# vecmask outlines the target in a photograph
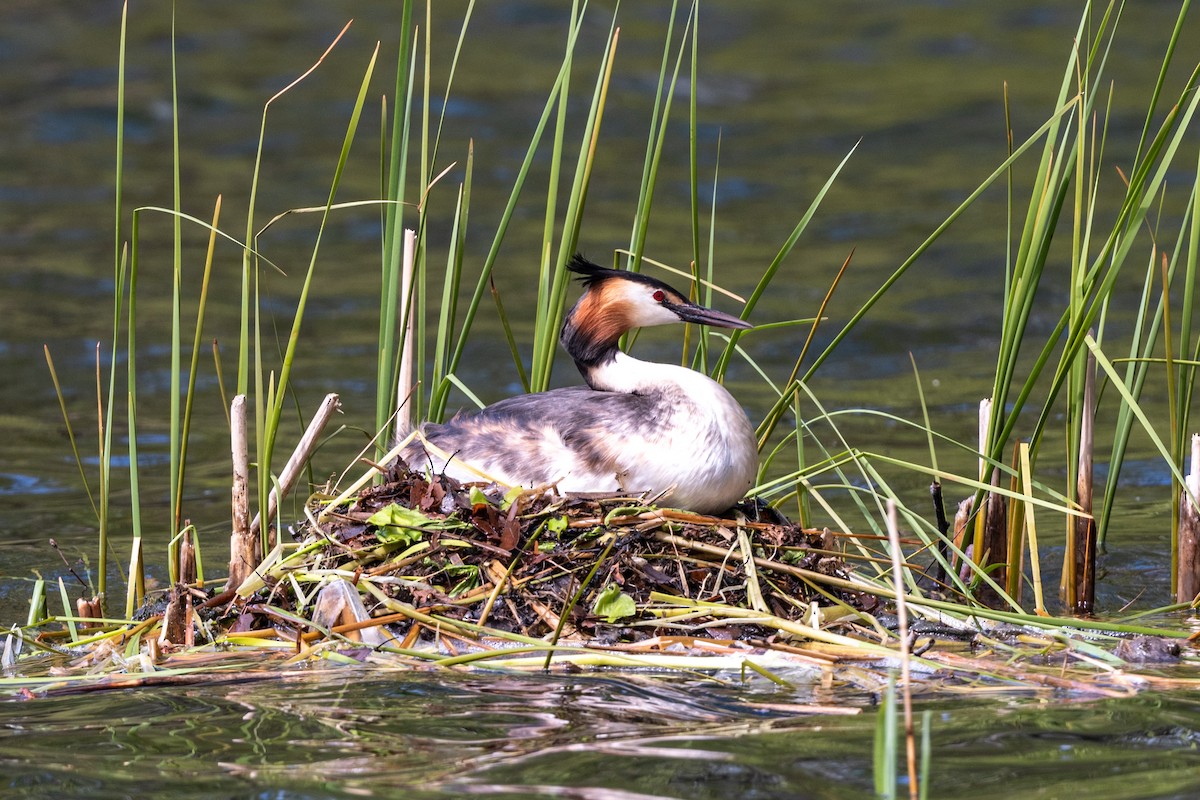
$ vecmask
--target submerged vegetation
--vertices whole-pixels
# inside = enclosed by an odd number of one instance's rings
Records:
[[[794,369],[781,379],[762,375],[777,399],[758,429],[761,466],[753,499],[721,519],[656,508],[644,498],[574,498],[452,481],[394,470],[396,408],[416,419],[443,420],[454,392],[475,397],[458,377],[477,317],[490,303],[501,321],[517,380],[527,392],[548,388],[569,290],[567,261],[576,252],[620,38],[619,18],[612,19],[598,64],[578,63],[586,3],[573,3],[563,56],[481,267],[465,262],[475,164],[472,150],[447,157],[439,148],[461,48],[469,46],[470,4],[453,54],[430,52],[431,7],[405,2],[394,77],[383,97],[379,142],[382,199],[341,198],[342,173],[378,91],[379,50],[367,55],[326,203],[286,213],[314,215],[316,239],[285,341],[276,353],[260,287],[272,264],[259,239],[280,217],[261,222],[255,200],[272,104],[301,87],[304,75],[266,102],[243,236],[223,225],[219,198],[209,222],[182,212],[177,125],[173,206],[122,211],[124,39],[120,51],[112,341],[107,365],[98,364],[99,466],[94,493],[99,555],[79,598],[66,581],[36,583],[27,620],[5,636],[2,687],[64,692],[96,680],[118,686],[314,659],[420,667],[650,666],[694,670],[734,667],[780,680],[846,681],[882,691],[887,670],[904,664],[903,688],[930,691],[989,682],[1110,694],[1187,683],[1188,676],[1163,677],[1159,666],[1185,659],[1200,570],[1195,508],[1200,470],[1189,416],[1200,349],[1193,308],[1200,247],[1200,169],[1193,163],[1200,64],[1174,64],[1188,3],[1163,41],[1163,63],[1148,103],[1134,162],[1120,168],[1121,185],[1101,176],[1113,89],[1106,67],[1119,38],[1122,3],[1086,7],[1054,106],[1042,126],[1022,140],[1009,130],[1010,153],[853,314],[833,315],[823,303],[810,318],[770,323],[798,331]],[[851,331],[975,201],[987,191],[1007,191],[1009,254],[992,394],[981,408],[978,441],[958,442],[936,431],[933,419],[888,419],[928,439],[928,463],[906,462],[850,440],[843,420],[883,412],[826,408],[809,385]],[[304,472],[338,400],[329,398],[292,457],[282,466],[280,432],[295,398],[291,380],[308,306],[322,291],[321,240],[331,215],[377,208],[381,233],[379,351],[372,439],[340,478],[323,485]],[[230,397],[235,477],[230,574],[216,568],[223,542],[199,542],[185,503],[189,437],[217,239],[236,242],[242,255],[240,336]],[[1175,480],[1172,578],[1178,604],[1121,618],[1095,604],[1096,556],[1105,543],[1129,441],[1140,429]],[[715,203],[707,216],[696,96],[679,90],[698,81],[701,10],[695,3],[669,16],[633,226],[613,261],[626,269],[670,269],[649,256],[648,232],[661,157],[681,115],[688,117],[692,252],[683,255],[700,303],[721,290],[714,266]],[[151,518],[139,490],[137,310],[141,262],[138,230],[164,214],[173,224],[169,513]],[[539,276],[532,341],[522,341],[491,278],[517,205],[539,202],[544,221]],[[752,338],[688,331],[682,362],[721,379],[736,359],[754,368]],[[852,154],[847,152],[819,189],[744,303],[744,318],[767,292]],[[200,297],[183,297],[183,226],[209,235]],[[1054,330],[1040,337],[1029,324],[1049,272],[1070,274]],[[1107,319],[1121,276],[1136,269],[1143,275],[1134,328],[1119,331]],[[112,530],[112,470],[128,456],[132,530]],[[1113,420],[1102,482],[1093,470],[1096,410]],[[894,492],[895,475],[917,473],[930,479],[932,502]],[[955,475],[938,465],[948,451],[978,455],[978,472]],[[1047,575],[1042,554],[1052,539],[1067,544],[1062,577]],[[146,575],[165,552],[169,591],[147,592]],[[114,536],[131,536],[130,560],[117,571],[109,561]],[[434,233],[433,203],[450,203],[453,223]],[[307,496],[301,522],[284,517],[288,494]],[[449,62],[445,91],[431,85],[434,58]],[[1157,392],[1169,398],[1165,420],[1142,404]],[[550,182],[539,190],[530,178],[534,162],[547,166]],[[1016,169],[1029,163],[1033,178],[1023,185]]]

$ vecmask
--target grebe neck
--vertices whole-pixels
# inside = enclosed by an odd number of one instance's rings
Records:
[[[629,328],[617,314],[608,314],[595,303],[589,303],[589,292],[571,310],[564,322],[560,335],[560,343],[573,360],[589,387],[597,391],[622,391],[608,386],[611,382],[603,378],[622,353],[618,346],[619,338]]]

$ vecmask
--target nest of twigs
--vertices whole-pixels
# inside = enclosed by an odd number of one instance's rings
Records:
[[[67,619],[68,630],[50,620],[10,634],[5,641],[6,663],[16,665],[24,647],[72,659],[46,679],[61,675],[111,686],[198,679],[208,674],[324,659],[410,668],[479,666],[524,669],[598,667],[757,671],[781,683],[778,671],[806,681],[844,681],[878,690],[886,670],[910,661],[930,689],[1009,683],[1018,687],[1122,694],[1148,684],[1154,677],[1126,672],[1129,663],[1179,661],[1179,645],[1154,630],[1120,626],[1115,638],[1100,633],[1102,625],[1046,618],[1042,624],[1002,611],[912,595],[915,616],[906,627],[891,613],[896,591],[868,572],[883,560],[862,549],[874,537],[800,528],[769,509],[747,503],[718,518],[649,506],[641,498],[563,497],[554,493],[469,485],[401,470],[364,489],[369,477],[337,497],[313,495],[304,516],[242,581],[221,591],[203,586],[181,563],[182,581],[127,621]],[[1111,654],[1096,646],[1098,634],[1113,646],[1136,645]]]
[[[651,508],[629,497],[561,497],[552,493],[466,487],[449,478],[424,476],[402,469],[339,508],[317,508],[292,533],[306,555],[277,571],[266,564],[264,584],[248,597],[234,628],[245,631],[282,624],[266,607],[306,616],[304,585],[315,577],[340,575],[358,589],[367,617],[378,617],[402,606],[419,613],[390,627],[393,641],[406,648],[436,643],[444,626],[430,626],[422,615],[488,628],[488,633],[606,645],[638,641],[700,628],[715,638],[766,640],[777,632],[748,623],[723,628],[717,619],[698,613],[683,621],[656,608],[659,597],[761,611],[777,618],[801,622],[811,615],[812,602],[870,609],[876,598],[844,589],[817,588],[806,575],[847,578],[847,568],[829,531],[804,530],[776,513],[749,503],[722,518]]]

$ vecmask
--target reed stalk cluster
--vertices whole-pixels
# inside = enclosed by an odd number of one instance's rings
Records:
[[[1194,163],[1200,63],[1176,64],[1189,2],[1164,37],[1162,65],[1149,97],[1134,159],[1114,173],[1104,156],[1115,87],[1109,68],[1125,4],[1086,5],[1046,121],[1023,140],[1008,129],[1009,153],[853,313],[831,312],[829,302],[853,260],[849,253],[812,318],[771,322],[799,330],[794,366],[783,379],[761,375],[776,399],[758,430],[762,467],[753,496],[796,517],[796,523],[701,518],[639,505],[583,507],[544,497],[488,493],[388,471],[394,441],[422,420],[442,420],[453,392],[475,397],[459,376],[479,313],[498,315],[519,385],[528,392],[548,388],[568,291],[567,261],[577,249],[621,44],[620,12],[606,22],[598,58],[587,64],[579,54],[602,12],[575,0],[563,36],[563,54],[481,264],[464,257],[476,170],[474,151],[443,153],[446,112],[474,12],[469,2],[452,54],[431,48],[434,6],[405,0],[394,68],[382,79],[379,47],[365,54],[325,204],[284,213],[312,215],[315,239],[281,352],[274,350],[261,287],[272,265],[263,236],[284,214],[263,221],[257,200],[265,144],[276,104],[302,101],[303,83],[329,52],[264,104],[242,235],[229,232],[216,197],[208,220],[184,213],[180,175],[179,86],[171,72],[175,156],[172,204],[127,210],[123,204],[125,17],[119,49],[112,319],[107,361],[97,356],[97,471],[88,471],[65,399],[62,411],[97,515],[98,557],[82,595],[38,581],[27,618],[6,640],[5,668],[26,672],[39,654],[68,653],[80,663],[153,679],[248,665],[247,653],[271,652],[273,664],[317,657],[351,661],[363,646],[383,662],[538,669],[556,663],[712,668],[733,664],[786,683],[798,670],[883,687],[882,672],[865,677],[844,667],[862,661],[903,667],[902,691],[933,691],[940,682],[1015,682],[1101,693],[1124,692],[1159,679],[1133,676],[1116,646],[1133,636],[1176,642],[1190,633],[1167,613],[1192,610],[1200,582],[1196,425],[1190,415],[1200,350],[1194,307],[1200,242],[1200,168]],[[809,386],[851,332],[981,196],[1007,194],[1003,304],[991,395],[981,407],[978,441],[962,442],[938,433],[931,418],[903,419],[870,409],[829,409]],[[288,462],[281,466],[280,426],[294,398],[293,368],[304,355],[305,317],[327,279],[321,246],[332,216],[378,212],[380,249],[376,408],[368,423],[375,434],[342,482],[316,485],[304,471],[338,403],[331,395]],[[632,271],[666,267],[650,257],[649,229],[662,155],[687,118],[692,250],[677,255],[701,303],[720,289],[715,267],[716,203],[705,201],[713,157],[700,143],[696,94],[679,88],[698,83],[702,15],[699,2],[670,7],[629,240],[613,252],[613,263]],[[185,503],[196,384],[206,361],[204,331],[216,243],[234,241],[240,253],[240,331],[230,395],[234,485],[230,570],[215,569],[223,542],[200,542]],[[1177,602],[1149,624],[1097,607],[1095,588],[1129,448],[1135,434],[1150,443],[1173,478],[1172,585]],[[165,515],[140,492],[138,286],[148,279],[172,285],[169,496]],[[541,214],[543,235],[530,257],[539,264],[532,340],[521,341],[493,278],[517,208]],[[752,337],[687,332],[681,361],[722,380],[736,359],[755,365]],[[928,442],[928,462],[902,461],[846,436],[844,420],[875,415]],[[754,312],[853,154],[836,161],[746,300],[743,314]],[[378,108],[380,198],[342,198],[341,176]],[[171,264],[143,264],[140,231],[166,218],[174,231]],[[1108,311],[1129,272],[1141,274],[1133,329],[1110,324]],[[112,530],[112,472],[128,457],[130,530]],[[1046,281],[1068,286],[1050,332],[1038,333],[1029,321],[1047,313]],[[933,501],[902,496],[890,487],[899,472],[928,476]],[[288,542],[284,497],[305,497],[301,540]],[[957,475],[939,466],[939,451],[974,454],[979,470]],[[147,602],[146,570],[164,573],[172,587],[164,607]],[[185,228],[208,238],[202,265],[183,260]],[[118,571],[109,561],[115,535],[131,537],[130,558]],[[885,763],[896,726],[888,705],[880,741]],[[202,273],[200,296],[184,297],[184,270]],[[1059,579],[1042,572],[1053,549],[1066,551]],[[433,232],[435,203],[452,208],[452,225]],[[616,637],[596,647],[582,634],[603,629]],[[3,679],[43,688],[63,678]],[[398,510],[371,501],[391,490]],[[1157,394],[1168,397],[1165,412],[1146,403]],[[535,163],[550,176],[535,186]],[[910,747],[911,785],[920,783]],[[64,608],[50,610],[55,587]]]

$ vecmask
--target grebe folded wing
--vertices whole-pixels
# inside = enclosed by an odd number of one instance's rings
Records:
[[[675,393],[633,394],[594,391],[582,386],[508,398],[475,413],[460,415],[441,425],[430,424],[421,429],[431,446],[428,450],[418,439],[401,456],[413,469],[430,469],[465,482],[492,479],[508,485],[532,487],[554,485],[562,492],[628,492],[661,499],[662,503],[709,514],[725,510],[744,496],[755,478],[757,455],[750,423],[731,397],[696,398]],[[660,365],[667,370],[682,368]]]
[[[650,409],[646,398],[633,395],[597,392],[581,386],[507,398],[472,414],[461,414],[443,424],[428,424],[421,429],[426,439],[443,453],[428,453],[420,441],[415,441],[402,456],[412,468],[432,464],[434,470],[464,481],[481,480],[480,473],[505,484],[531,487],[555,484],[564,491],[620,491],[617,475],[620,468],[612,441],[605,445],[603,433],[616,418],[638,419]]]

